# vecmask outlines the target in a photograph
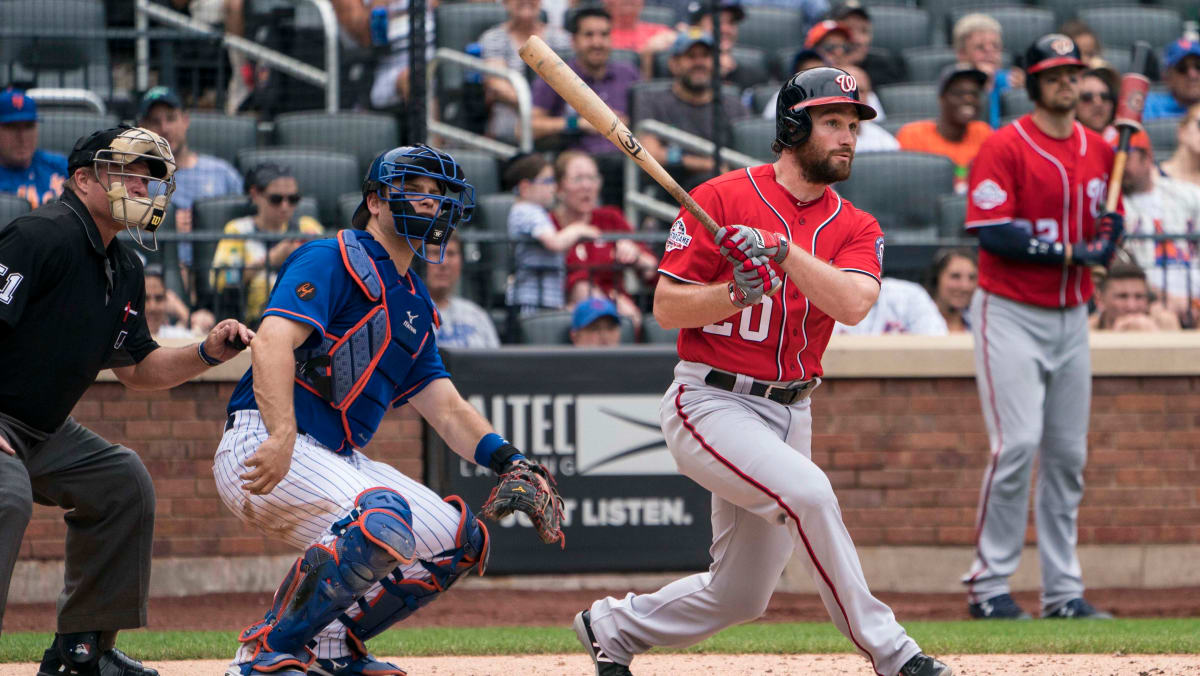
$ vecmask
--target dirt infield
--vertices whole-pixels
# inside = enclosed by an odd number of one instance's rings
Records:
[[[1200,676],[1200,656],[1128,655],[960,655],[943,657],[961,676]],[[843,676],[864,676],[871,671],[865,659],[852,655],[652,655],[639,656],[634,665],[637,676],[715,674],[726,676],[800,675]],[[414,676],[578,676],[594,673],[589,659],[581,654],[572,655],[403,658],[393,660]],[[151,663],[164,676],[220,676],[227,663],[223,661],[180,661]],[[35,665],[0,665],[0,676],[27,676],[35,671]]]

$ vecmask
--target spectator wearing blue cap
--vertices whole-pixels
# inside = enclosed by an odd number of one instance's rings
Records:
[[[67,160],[63,155],[37,149],[38,138],[37,103],[22,90],[9,88],[0,93],[0,193],[14,194],[29,201],[33,209],[60,196],[67,176]]]
[[[1200,102],[1200,42],[1182,38],[1168,45],[1164,53],[1164,63],[1166,70],[1164,78],[1168,91],[1150,93],[1146,98],[1143,114],[1144,121],[1170,117],[1178,117],[1185,114],[1189,106]]]
[[[590,297],[577,304],[573,312],[570,336],[572,344],[578,347],[612,347],[620,344],[620,317],[613,302],[603,297]]]

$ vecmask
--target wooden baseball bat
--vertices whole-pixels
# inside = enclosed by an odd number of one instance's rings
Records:
[[[522,59],[571,106],[601,134],[633,160],[704,226],[714,236],[720,227],[644,148],[618,116],[542,39],[535,35],[530,37],[518,51]]]

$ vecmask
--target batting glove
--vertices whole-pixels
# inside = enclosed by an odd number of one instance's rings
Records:
[[[1116,243],[1101,236],[1089,242],[1075,245],[1071,252],[1071,262],[1079,265],[1108,267],[1116,252]]]
[[[763,296],[773,290],[779,283],[776,273],[766,260],[760,257],[755,257],[734,265],[734,280],[729,283],[730,300],[737,308],[744,308],[761,302]]]
[[[1123,215],[1115,212],[1106,212],[1100,216],[1096,223],[1097,240],[1105,240],[1115,245],[1119,244],[1124,232],[1124,220]]]
[[[788,253],[789,242],[783,234],[765,231],[743,225],[733,225],[720,228],[714,238],[723,255],[733,263],[742,263],[752,257],[762,257],[782,264]]]

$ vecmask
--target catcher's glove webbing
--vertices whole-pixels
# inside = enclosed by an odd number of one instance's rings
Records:
[[[548,544],[556,542],[565,548],[565,536],[561,529],[563,517],[563,501],[558,492],[553,478],[542,464],[522,458],[507,465],[499,475],[497,484],[480,511],[483,516],[497,521],[514,512],[522,512],[528,516],[541,540]]]

